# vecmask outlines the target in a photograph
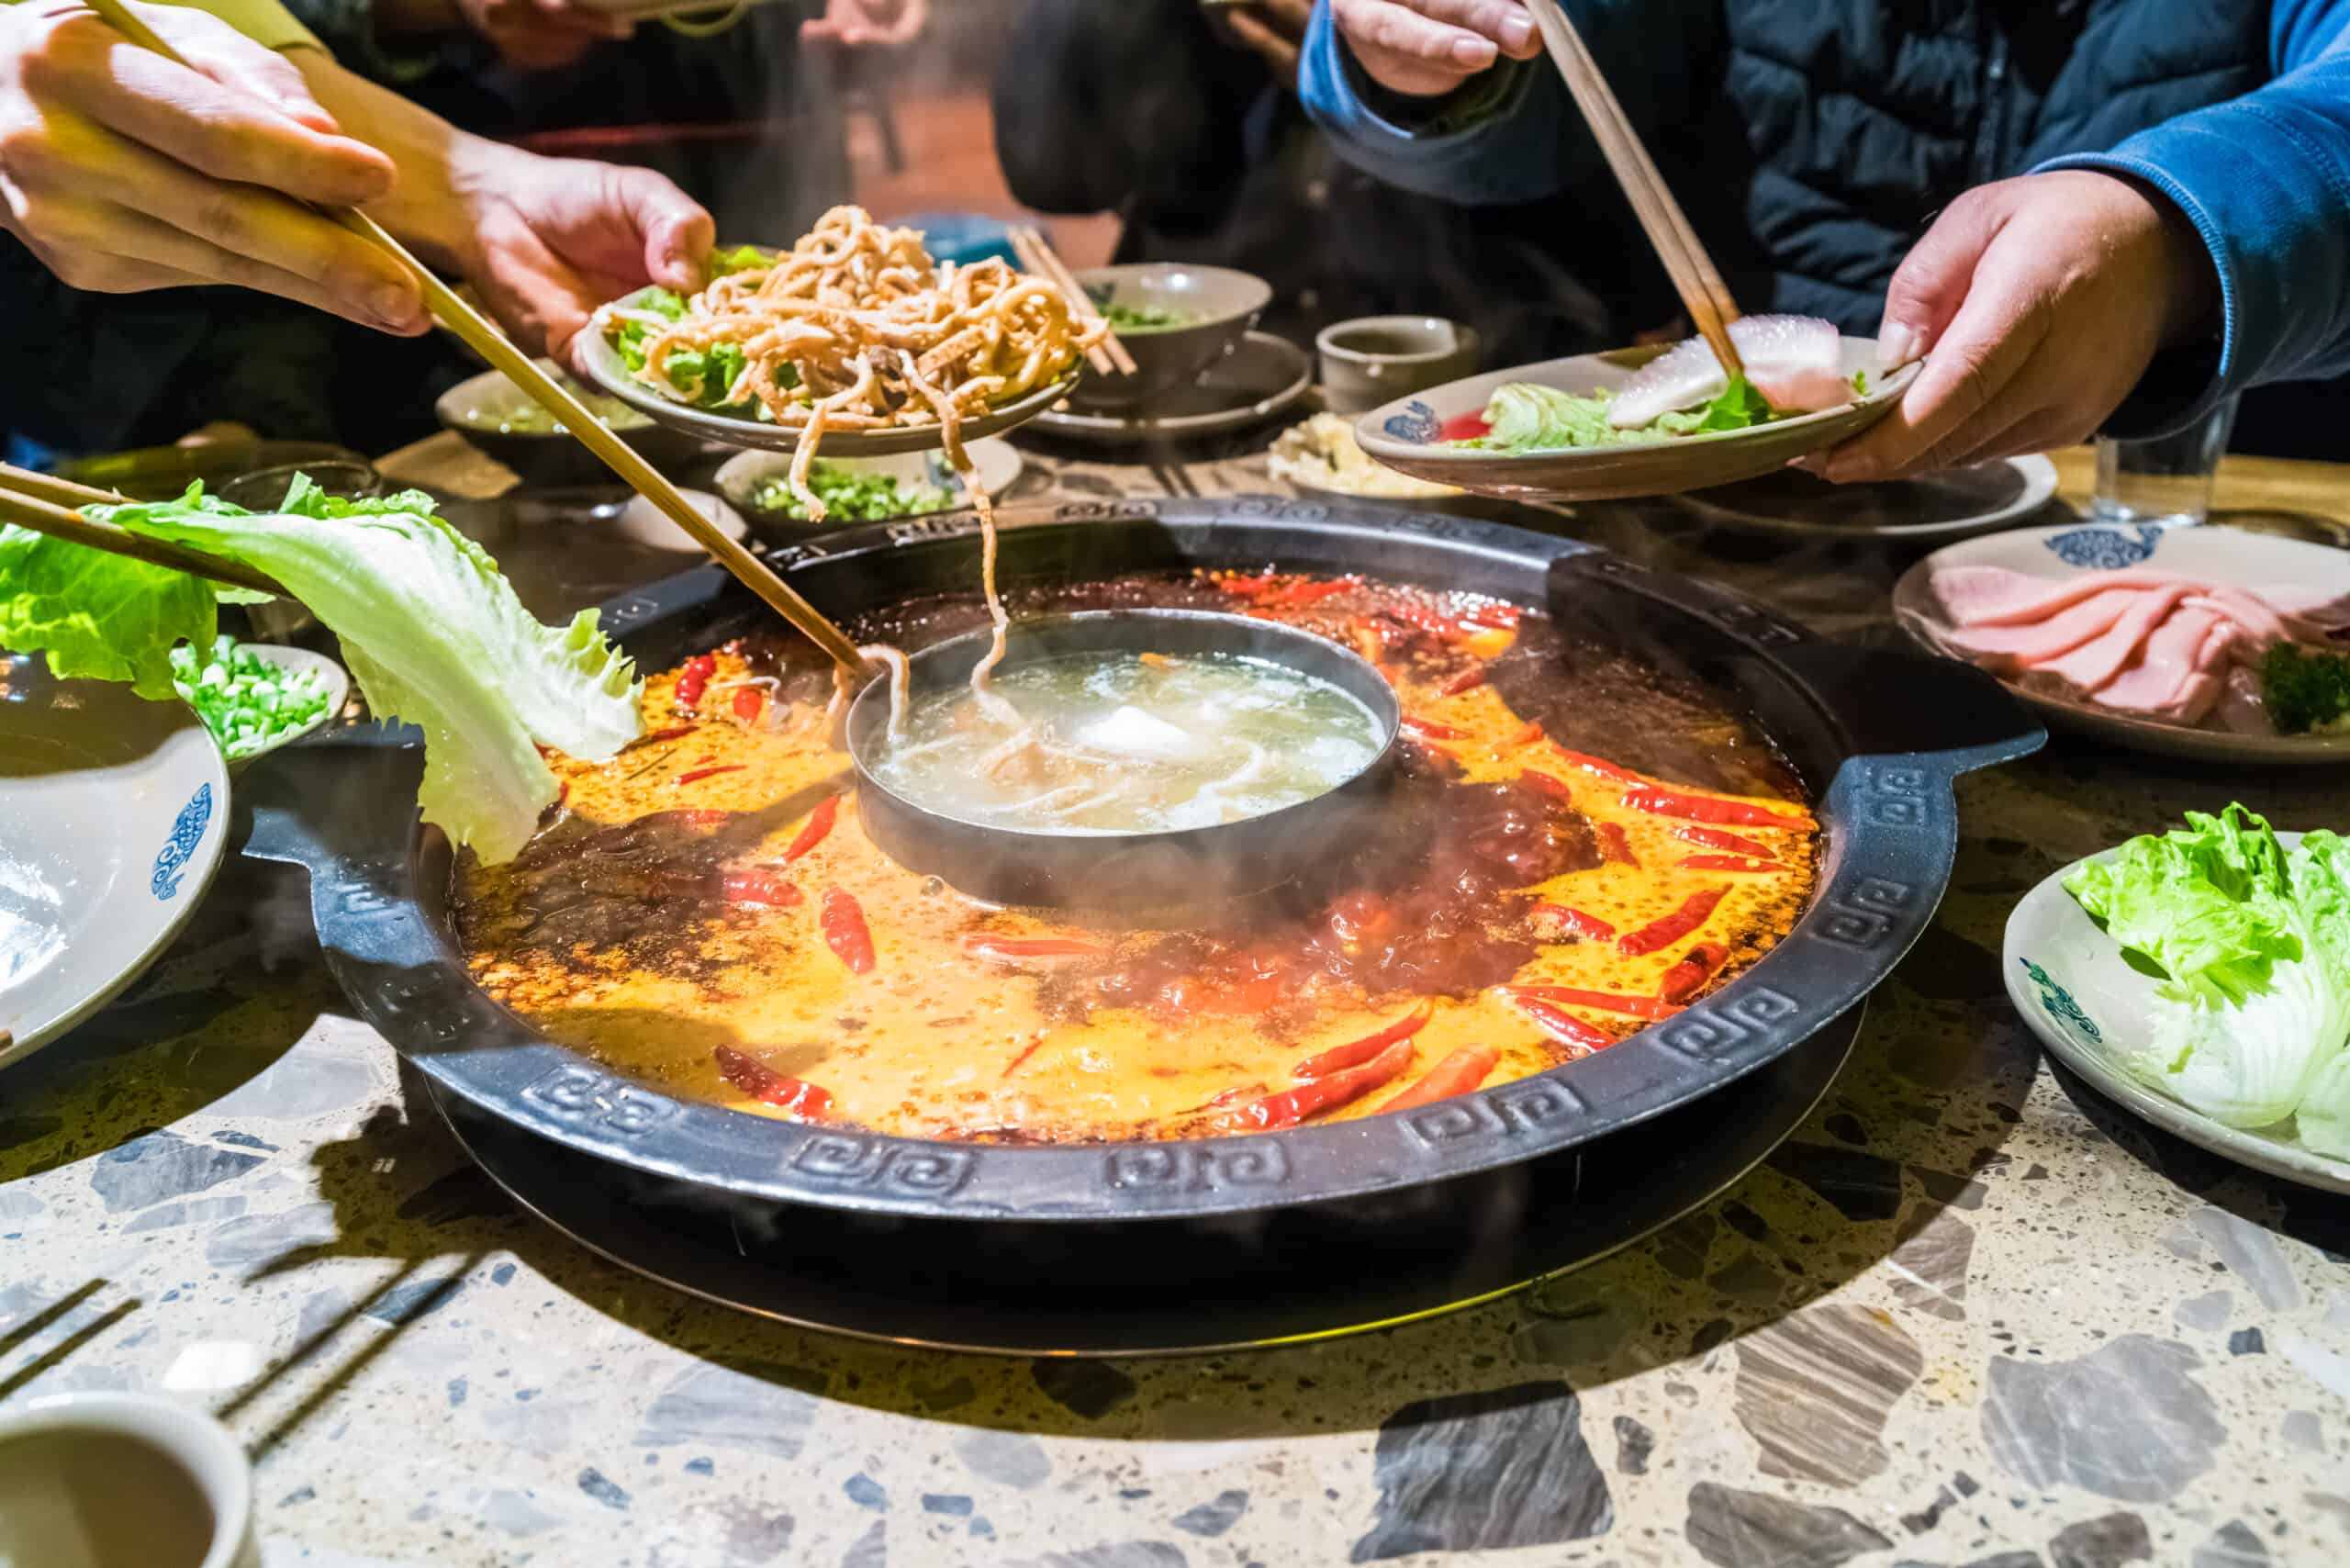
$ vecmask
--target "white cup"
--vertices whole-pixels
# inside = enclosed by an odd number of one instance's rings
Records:
[[[0,1568],[261,1568],[261,1556],[252,1524],[252,1481],[250,1462],[233,1434],[208,1415],[167,1399],[142,1394],[91,1394],[56,1395],[0,1411]]]

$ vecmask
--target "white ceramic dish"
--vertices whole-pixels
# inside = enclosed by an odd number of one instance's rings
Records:
[[[351,684],[347,671],[334,659],[300,647],[260,643],[246,643],[239,645],[273,665],[286,669],[315,672],[325,680],[328,703],[320,714],[297,730],[274,737],[260,748],[245,756],[228,760],[227,765],[232,778],[240,774],[253,762],[315,733],[338,717],[349,701]]]
[[[78,1393],[36,1399],[0,1414],[0,1561],[43,1568],[261,1568],[262,1557],[254,1529],[252,1465],[235,1437],[211,1416],[168,1399],[145,1394]]]
[[[2276,584],[2350,599],[2350,553],[2282,537],[2215,526],[2175,527],[2071,524],[2012,530],[1939,550],[1911,566],[1896,584],[1892,608],[1904,631],[1929,651],[1954,658],[1964,656],[1942,640],[1953,628],[1930,586],[1935,569],[1953,566],[1995,566],[2056,581],[2093,570],[2141,566],[2255,589]],[[2116,712],[2036,679],[2003,679],[2003,684],[2056,724],[2132,749],[2205,762],[2320,764],[2350,761],[2350,734],[2279,736],[2230,734]]]
[[[592,327],[580,335],[577,357],[584,378],[598,389],[637,409],[666,428],[711,442],[739,448],[788,452],[797,448],[800,432],[760,420],[710,412],[694,407],[635,377],[602,331]],[[941,446],[940,428],[934,423],[866,431],[827,430],[818,446],[822,454],[839,458],[923,452]],[[961,422],[961,434],[967,442],[1007,431],[1026,422],[1068,395],[1080,376],[1074,369],[1067,377]],[[627,308],[647,291],[640,290],[614,303]]]
[[[1669,495],[1758,477],[1783,469],[1789,461],[1855,435],[1888,413],[1918,373],[1914,364],[1880,376],[1874,339],[1842,338],[1842,374],[1867,373],[1869,393],[1850,405],[1753,427],[1608,446],[1515,454],[1449,446],[1440,432],[1462,416],[1482,415],[1495,390],[1507,383],[1531,382],[1578,394],[1619,386],[1668,346],[1642,347],[1523,365],[1449,383],[1376,408],[1357,420],[1356,436],[1367,455],[1416,477],[1509,499],[1593,500]]]
[[[766,531],[802,535],[855,524],[846,522],[815,524],[761,504],[756,495],[764,481],[784,477],[791,465],[791,454],[745,451],[728,460],[717,472],[715,482],[726,501]],[[817,465],[896,478],[901,489],[945,491],[950,498],[942,511],[966,505],[956,474],[941,451],[865,458],[817,457]],[[1024,472],[1024,463],[1017,449],[1002,439],[991,438],[967,442],[966,450],[989,497],[1001,500]]]
[[[0,1049],[0,1067],[23,1058],[87,1017],[131,982],[169,944],[200,902],[219,863],[229,824],[229,778],[221,753],[193,711],[179,700],[146,701],[115,681],[55,681],[38,660],[0,658],[0,1027],[12,1036]]]
[[[2117,945],[2065,890],[2062,882],[2083,860],[2044,879],[2020,901],[2006,925],[2001,961],[2008,994],[2025,1023],[2053,1053],[2102,1093],[2148,1122],[2237,1163],[2329,1192],[2350,1194],[2350,1163],[2309,1151],[2288,1136],[2289,1126],[2253,1130],[2229,1128],[2136,1080],[2113,1056],[2113,1046],[2140,1035],[2158,981],[2131,967]],[[2289,847],[2301,835],[2280,832],[2278,838]],[[2103,860],[2119,851],[2109,850],[2091,859]]]
[[[2033,454],[1882,485],[1833,486],[1796,469],[1740,484],[1673,497],[1673,503],[1706,522],[1754,533],[1810,538],[1861,538],[1917,543],[1954,541],[2014,526],[2042,508],[2055,494],[2059,476],[2046,456]]]
[[[1158,397],[1146,415],[1088,414],[1056,406],[1036,416],[1035,431],[1069,441],[1105,446],[1130,446],[1206,439],[1246,431],[1292,408],[1311,389],[1313,372],[1310,357],[1295,345],[1274,334],[1251,330],[1235,352],[1211,367],[1195,381]]]
[[[610,520],[613,533],[643,548],[691,554],[705,554],[704,547],[645,497],[632,494]],[[696,489],[680,489],[679,494],[723,536],[739,543],[749,532],[744,519],[722,497]]]

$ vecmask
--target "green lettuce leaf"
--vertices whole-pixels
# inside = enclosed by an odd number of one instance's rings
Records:
[[[633,665],[607,643],[589,610],[561,628],[543,625],[524,610],[487,551],[430,511],[430,499],[418,493],[364,502],[337,501],[298,480],[280,514],[246,514],[206,498],[196,486],[179,501],[90,510],[129,530],[242,561],[279,579],[341,638],[346,661],[377,717],[415,722],[426,734],[426,773],[419,801],[425,817],[492,865],[517,854],[558,791],[539,745],[587,760],[607,759],[642,732]]]
[[[2131,839],[2111,860],[2084,866],[2065,882],[2067,890],[2088,913],[2103,922],[2121,946],[2149,960],[2184,991],[2213,1002],[2239,1002],[2268,983],[2275,963],[2300,958],[2302,945],[2285,870],[2285,854],[2263,818],[2232,804],[2219,818],[2188,812],[2187,829]]]
[[[217,598],[213,585],[183,573],[59,540],[11,524],[0,525],[0,646],[21,653],[41,652],[55,677],[128,681],[143,699],[168,700],[174,696],[169,653],[178,642],[210,647],[217,631]]]
[[[1606,389],[1577,395],[1539,384],[1506,383],[1492,393],[1484,415],[1491,434],[1454,444],[1483,449],[1522,453],[1639,443],[1667,436],[1749,428],[1776,418],[1766,399],[1741,375],[1732,377],[1725,391],[1700,407],[1669,412],[1641,427],[1619,428],[1608,423],[1613,394]]]

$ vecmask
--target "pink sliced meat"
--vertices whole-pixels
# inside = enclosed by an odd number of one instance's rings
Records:
[[[1971,566],[1942,568],[1932,575],[1931,588],[1953,622],[1967,628],[2026,624],[2042,621],[2090,596],[2114,588],[2159,588],[2175,585],[2201,586],[2175,575],[2135,568],[2084,573],[2054,580],[2001,567]]]
[[[2218,700],[2224,670],[2226,639],[2212,635],[2228,622],[2222,613],[2181,602],[2151,633],[2122,668],[2094,694],[2099,706],[2191,723],[2200,719]]]
[[[2186,585],[2174,584],[2143,591],[2109,631],[2059,657],[2035,665],[2031,667],[2057,677],[2086,692],[2096,693],[2112,680],[2189,591]]]
[[[1841,370],[1841,339],[1835,325],[1822,319],[1782,313],[1746,317],[1729,325],[1729,333],[1751,383],[1776,409],[1813,411],[1852,401],[1854,395]],[[1703,404],[1727,389],[1727,375],[1702,336],[1686,340],[1646,364],[1619,387],[1609,411],[1609,423],[1618,429],[1646,425],[1665,413]]]
[[[2116,587],[2098,592],[2042,621],[2012,625],[1963,627],[1944,634],[1944,641],[1995,670],[2012,670],[2056,658],[2110,629],[2144,590]]]
[[[2212,610],[2233,623],[2244,633],[2244,654],[2251,662],[2257,662],[2261,649],[2273,643],[2290,639],[2286,619],[2261,598],[2247,590],[2221,587],[2207,587],[2189,596],[2183,606]]]

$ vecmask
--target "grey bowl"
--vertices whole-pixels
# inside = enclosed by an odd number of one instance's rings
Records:
[[[526,485],[565,486],[616,482],[609,467],[589,449],[565,431],[509,428],[515,416],[538,412],[534,402],[501,373],[492,369],[459,383],[437,398],[434,410],[441,423],[480,452],[514,472]],[[703,440],[660,425],[630,409],[623,417],[608,420],[609,427],[657,469],[668,474],[684,468],[703,454]],[[559,375],[554,362],[541,360],[540,369]]]
[[[1099,409],[1131,409],[1192,382],[1238,346],[1273,295],[1270,284],[1252,274],[1229,269],[1175,263],[1147,263],[1102,267],[1078,273],[1078,279],[1098,308],[1147,308],[1181,312],[1188,318],[1183,324],[1166,328],[1122,330],[1117,336],[1137,365],[1133,375],[1092,374],[1071,397],[1073,406]]]

